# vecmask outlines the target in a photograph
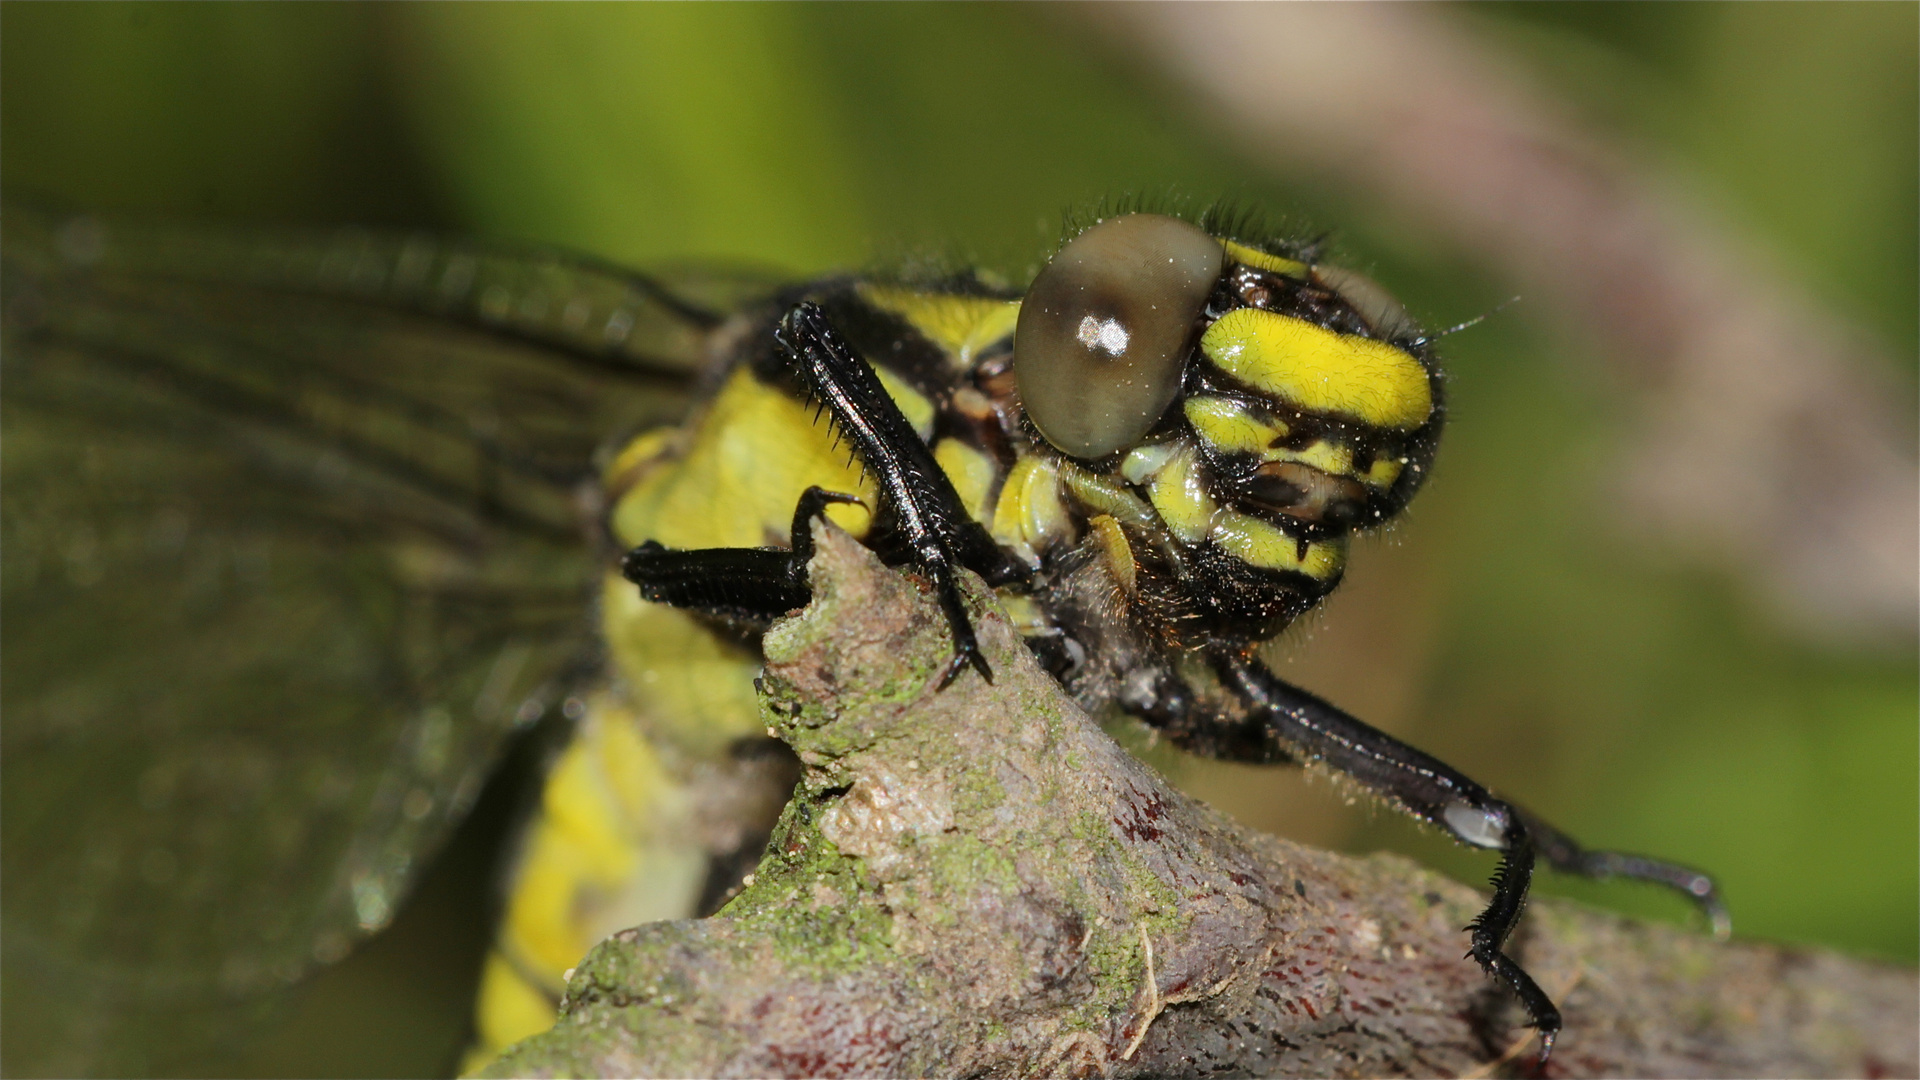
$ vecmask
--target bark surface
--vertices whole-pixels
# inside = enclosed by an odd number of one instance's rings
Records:
[[[767,635],[763,699],[771,729],[801,756],[805,773],[757,874],[715,918],[639,926],[598,946],[573,973],[558,1027],[509,1051],[491,1075],[776,1076],[1456,1076],[1522,1073],[1536,1051],[1519,1009],[1462,956],[1481,894],[1396,856],[1345,857],[1250,833],[1181,794],[1116,744],[1039,669],[978,582],[969,580],[971,604],[995,683],[968,672],[943,692],[932,685],[952,646],[933,599],[843,534],[821,529],[813,605]],[[1916,1076],[1920,996],[1915,974],[1817,951],[1734,943],[1549,899],[1533,905],[1512,948],[1567,1014],[1553,1076]]]

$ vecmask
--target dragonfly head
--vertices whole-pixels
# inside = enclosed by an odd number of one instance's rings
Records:
[[[1184,442],[1197,450],[1212,503],[1263,518],[1292,535],[1331,536],[1380,523],[1399,511],[1424,479],[1442,420],[1440,373],[1405,309],[1377,284],[1353,271],[1314,265],[1209,234],[1191,223],[1162,215],[1130,214],[1103,220],[1068,242],[1033,282],[1022,304],[1015,336],[1014,369],[1025,415],[1054,449],[1087,464],[1147,451],[1149,459],[1171,460],[1160,445]]]

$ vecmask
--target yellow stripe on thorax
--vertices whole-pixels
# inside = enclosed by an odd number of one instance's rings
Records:
[[[1428,373],[1412,355],[1388,343],[1330,331],[1306,321],[1255,308],[1241,308],[1220,317],[1201,337],[1200,350],[1215,366],[1254,387],[1302,410],[1335,413],[1392,430],[1413,430],[1428,420],[1434,405]]]
[[[755,547],[786,543],[799,494],[812,485],[860,496],[871,506],[877,490],[842,444],[836,448],[829,424],[815,420],[813,408],[766,384],[744,368],[733,373],[703,415],[688,429],[665,441],[646,435],[659,460],[626,464],[640,474],[620,497],[611,514],[613,532],[629,547],[650,539],[672,548]],[[870,510],[858,505],[836,505],[827,510],[828,517],[855,536],[864,536],[870,524]]]
[[[970,517],[977,521],[987,521],[988,501],[998,472],[997,465],[983,451],[952,437],[941,440],[933,449],[934,459],[951,481]]]
[[[884,389],[921,440],[925,441],[931,437],[935,418],[935,404],[903,378],[884,366],[875,365],[874,370]]]
[[[969,367],[980,352],[1012,335],[1018,319],[1020,301],[922,291],[904,287],[861,283],[856,290],[862,300],[909,323],[916,330],[948,353],[954,366],[961,369]]]

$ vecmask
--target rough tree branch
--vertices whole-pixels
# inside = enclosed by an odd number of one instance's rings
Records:
[[[1483,903],[1476,891],[1396,857],[1348,858],[1249,833],[1180,793],[1114,743],[1040,670],[974,581],[974,615],[996,682],[966,675],[943,693],[931,687],[952,646],[934,602],[843,534],[822,528],[813,605],[768,635],[764,700],[773,729],[801,755],[806,772],[756,876],[716,918],[639,926],[602,944],[573,972],[559,1025],[495,1063],[494,1075],[771,1076],[1286,1075],[1489,1075],[1521,1068],[1534,1053],[1522,1017],[1467,959],[1462,928]],[[1916,975],[1816,951],[1732,944],[1547,898],[1534,905],[1515,943],[1521,959],[1567,1011],[1554,1075],[1701,1076],[1916,1075]]]

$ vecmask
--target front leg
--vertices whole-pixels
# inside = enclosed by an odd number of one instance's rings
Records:
[[[1683,892],[1700,905],[1723,937],[1729,922],[1711,879],[1697,871],[1637,856],[1584,851],[1569,838],[1440,761],[1377,730],[1319,698],[1281,680],[1250,654],[1231,654],[1214,662],[1224,686],[1248,706],[1245,716],[1230,719],[1191,712],[1166,724],[1178,745],[1209,756],[1256,763],[1316,762],[1338,770],[1413,816],[1445,830],[1462,843],[1501,852],[1488,907],[1469,925],[1471,957],[1520,999],[1541,1038],[1540,1066],[1546,1063],[1562,1022],[1557,1007],[1529,974],[1503,950],[1524,909],[1537,855],[1559,870],[1591,877],[1625,877],[1662,883]]]
[[[858,356],[817,304],[802,302],[787,315],[774,335],[778,353],[794,367],[812,396],[830,413],[833,425],[877,480],[912,567],[925,575],[936,590],[954,642],[954,655],[939,681],[943,688],[969,664],[991,682],[991,671],[978,646],[955,576],[963,566],[998,584],[1017,578],[1021,571],[967,512],[951,482],[866,362]],[[810,597],[803,551],[810,549],[809,520],[825,506],[818,498],[837,498],[812,490],[796,512],[791,549],[714,549],[674,552],[650,541],[628,554],[623,570],[649,600],[720,613],[769,618],[805,604]]]
[[[647,601],[763,623],[807,604],[811,598],[806,569],[813,552],[811,524],[832,503],[860,503],[856,496],[828,491],[815,486],[804,492],[795,507],[788,548],[719,548],[675,551],[650,540],[628,552],[622,563],[622,575],[635,584]]]

